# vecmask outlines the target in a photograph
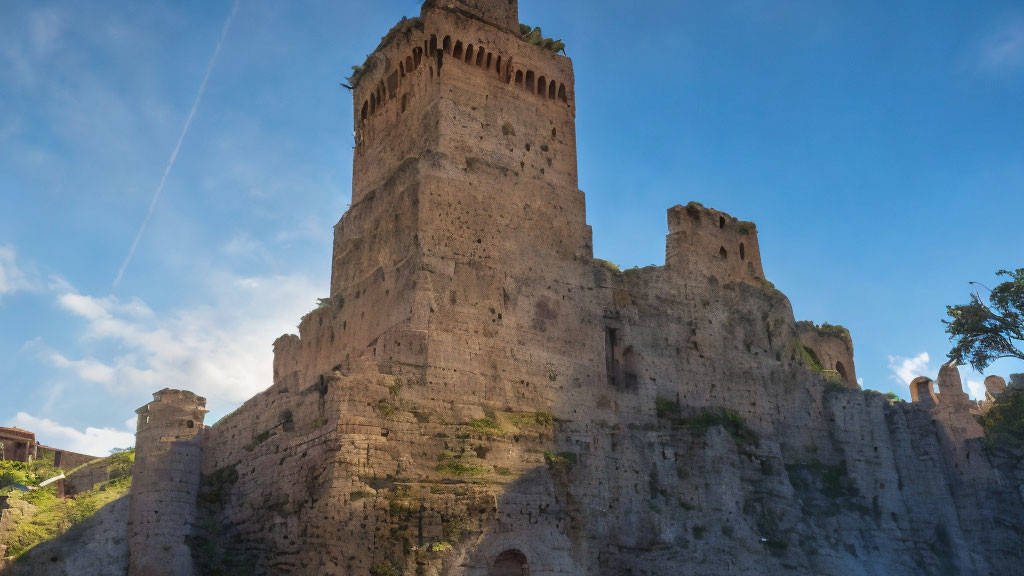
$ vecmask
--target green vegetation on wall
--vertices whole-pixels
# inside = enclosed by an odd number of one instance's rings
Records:
[[[135,451],[131,450],[117,453],[107,459],[107,470],[111,479],[73,497],[64,499],[58,498],[55,485],[28,492],[14,491],[11,482],[27,485],[35,485],[48,478],[59,475],[62,471],[53,467],[53,453],[48,454],[48,458],[28,464],[17,462],[0,461],[0,494],[6,495],[13,508],[17,500],[26,503],[26,516],[16,524],[12,530],[0,535],[9,555],[17,557],[38,544],[56,538],[75,525],[85,521],[106,505],[128,494],[131,485]]]
[[[990,447],[997,448],[1005,448],[1017,450],[1024,449],[1024,390],[1011,388],[1000,394],[993,406],[977,419],[986,432],[986,440]]]
[[[524,41],[534,45],[556,53],[560,52],[564,52],[566,45],[562,40],[555,40],[551,38],[545,38],[540,27],[532,28],[530,25],[520,24],[520,32]]]

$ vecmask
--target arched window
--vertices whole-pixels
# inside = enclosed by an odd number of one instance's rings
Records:
[[[501,553],[495,560],[494,563],[488,573],[488,576],[529,576],[529,569],[527,560],[524,554],[518,550],[509,550]]]
[[[536,78],[534,72],[529,69],[526,74],[526,85],[528,90],[532,93],[535,91],[536,85]]]
[[[552,80],[549,87],[548,95],[549,99],[553,100],[556,99],[557,86],[555,81]]]
[[[451,54],[451,40],[450,36],[446,36],[443,40],[442,47],[443,52],[447,54]]]
[[[538,80],[537,89],[537,94],[544,98],[547,88],[547,81],[545,76],[540,76]]]
[[[849,384],[850,383],[848,374],[845,367],[842,362],[836,361],[836,370],[839,374],[845,384]]]
[[[502,77],[503,72],[502,69],[502,58],[499,54],[496,60],[496,70],[499,77],[499,78]]]
[[[429,57],[434,57],[437,52],[437,39],[436,35],[432,35],[430,39],[429,44],[428,52]]]
[[[719,220],[719,225],[721,229],[724,229],[726,223],[726,219],[724,217],[720,217]]]
[[[452,53],[452,56],[457,59],[461,59],[463,57],[463,53],[464,47],[461,41],[456,41],[454,49]]]
[[[728,258],[728,251],[723,247],[720,248],[719,257],[723,260],[727,260]]]
[[[558,97],[562,101],[567,103],[567,96],[566,89],[564,84],[560,84],[559,88]]]
[[[485,68],[489,69],[491,68],[493,55],[492,53],[488,52],[486,58],[486,62],[484,65]]]
[[[516,72],[515,79],[515,84],[518,85],[522,85],[523,83],[523,72],[520,70]]]
[[[465,62],[471,64],[473,60],[474,52],[474,46],[471,44],[469,44],[465,56]]]
[[[361,111],[361,118],[362,120],[366,120],[368,116],[369,108],[369,102],[364,100],[364,104]]]
[[[374,114],[376,111],[376,95],[373,93],[371,93],[370,100],[370,114]]]
[[[418,46],[413,53],[414,65],[414,69],[418,67],[422,60],[422,51]]]
[[[745,246],[742,242],[740,245],[739,252],[741,260],[745,260]]]
[[[399,73],[401,78],[404,78],[406,74],[404,62],[399,61]]]

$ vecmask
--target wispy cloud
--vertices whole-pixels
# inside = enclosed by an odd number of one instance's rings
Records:
[[[165,314],[154,313],[144,302],[137,300],[123,302],[115,297],[96,297],[73,292],[61,293],[56,300],[61,308],[87,323],[81,338],[85,345],[96,344],[91,356],[77,359],[59,351],[41,348],[40,355],[53,366],[70,372],[82,381],[101,385],[117,396],[146,394],[164,387],[187,387],[209,398],[212,407],[232,407],[272,384],[272,342],[283,333],[293,332],[298,319],[314,307],[317,296],[322,296],[321,288],[304,276],[247,277],[220,275],[210,279],[212,295],[208,304],[181,308]]]
[[[83,431],[59,423],[49,419],[37,417],[24,412],[19,412],[6,424],[35,432],[40,443],[71,451],[97,456],[106,456],[112,449],[134,446],[135,440],[134,434],[126,430],[118,430],[111,428],[100,428],[88,427]]]
[[[35,284],[30,278],[30,274],[24,270],[17,260],[17,254],[13,246],[5,245],[0,245],[0,304],[5,295],[9,295],[21,291],[33,289]]]
[[[986,390],[984,385],[982,381],[968,379],[966,383],[971,396],[976,399],[985,399]]]
[[[983,41],[980,51],[980,58],[979,65],[983,70],[996,71],[1019,68],[1024,68],[1024,19],[1016,19],[1002,25],[1003,26]]]
[[[934,373],[930,366],[930,355],[926,352],[924,352],[914,357],[905,357],[893,355],[889,355],[889,367],[893,374],[892,378],[908,386],[913,379],[923,375]]]
[[[113,288],[117,288],[137,250],[139,244],[154,213],[160,197],[177,160],[178,155],[200,105],[217,60],[239,7],[239,0],[235,0],[232,9],[225,22],[211,58],[186,121],[172,152],[160,181],[152,197],[147,213],[131,246],[128,254],[121,266],[113,283]]]

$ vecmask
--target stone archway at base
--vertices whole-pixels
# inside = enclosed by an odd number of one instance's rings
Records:
[[[508,550],[503,552],[497,557],[487,576],[529,576],[529,569],[526,557],[523,553],[518,550]]]

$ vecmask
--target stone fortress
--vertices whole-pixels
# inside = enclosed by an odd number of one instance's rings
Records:
[[[665,265],[620,272],[595,259],[577,174],[573,67],[568,58],[522,39],[516,0],[425,0],[419,17],[399,22],[369,58],[354,87],[355,148],[352,205],[336,226],[330,298],[303,319],[298,333],[276,341],[272,386],[211,427],[204,426],[205,400],[191,392],[164,390],[139,411],[136,469],[128,525],[131,574],[153,576],[213,573],[472,576],[744,574],[853,575],[1024,573],[1024,469],[988,455],[955,366],[943,367],[936,394],[930,381],[914,381],[912,403],[897,403],[857,387],[851,335],[840,327],[795,322],[789,301],[764,278],[755,225],[694,203],[669,209]]]

